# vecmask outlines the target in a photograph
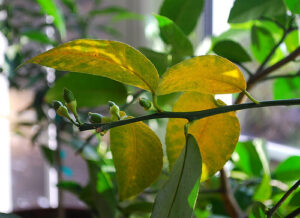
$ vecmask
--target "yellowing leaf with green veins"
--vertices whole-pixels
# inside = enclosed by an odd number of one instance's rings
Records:
[[[142,53],[128,45],[120,42],[104,40],[79,39],[61,45],[37,56],[27,61],[26,63],[34,63],[64,71],[68,71],[91,74],[106,77],[127,84],[131,85],[153,92],[157,87],[159,78],[157,70],[154,66]]]
[[[189,133],[195,137],[200,148],[202,159],[202,174],[201,179],[202,181],[213,175],[224,166],[224,165],[230,157],[234,150],[240,134],[240,127],[239,122],[234,112],[230,112],[201,119],[194,122],[189,128]],[[172,167],[184,147],[185,143],[184,126],[187,122],[185,119],[170,119],[167,126],[166,140],[167,152],[170,168]],[[173,111],[178,112],[196,111],[210,109],[216,107],[213,95],[193,92],[189,92],[182,95],[174,106]]]
[[[163,95],[175,92],[188,91],[192,91],[210,94],[220,94],[233,93],[240,92],[246,89],[246,82],[242,73],[237,66],[228,60],[219,56],[211,55],[207,55],[205,56],[201,56],[185,60],[169,68],[164,74],[159,83],[158,89],[156,91],[156,95]]]
[[[142,122],[139,122],[113,128],[110,131],[110,140],[112,153],[116,171],[118,190],[120,201],[136,195],[143,191],[147,187],[153,183],[157,179],[161,172],[163,155],[162,150],[162,145],[159,139],[156,135],[147,125]]]

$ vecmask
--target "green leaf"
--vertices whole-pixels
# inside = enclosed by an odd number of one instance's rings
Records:
[[[186,145],[182,151],[173,168],[170,175],[169,179],[164,186],[158,193],[155,201],[153,210],[151,218],[159,218],[163,217],[168,218],[191,218],[197,197],[200,181],[202,169],[202,160],[200,151],[196,140],[192,134],[188,134],[186,138]]]
[[[22,36],[26,36],[29,40],[35,41],[43,44],[49,44],[53,45],[56,43],[50,39],[49,38],[46,34],[40,31],[36,30],[28,30],[23,32],[22,31]]]
[[[268,17],[273,17],[284,14],[286,13],[285,8],[286,8],[282,0],[250,0],[252,1],[246,0],[235,0],[234,4],[230,12],[230,14],[228,20],[229,23],[242,23],[251,20],[257,19],[263,16]]]
[[[167,44],[172,46],[172,50],[171,52],[174,57],[175,55],[176,61],[172,60],[174,64],[175,63],[180,61],[186,56],[192,56],[194,52],[192,43],[190,41],[182,31],[173,21],[166,17],[158,15],[154,15],[157,20],[159,25],[161,38]]]
[[[300,177],[300,156],[294,156],[287,158],[287,159],[279,164],[273,173],[273,176],[274,178],[284,182],[293,181],[298,180]]]
[[[66,27],[63,15],[57,5],[54,0],[37,0],[41,8],[41,11],[53,17],[54,21],[54,24],[58,30],[62,38],[65,38],[66,36]]]
[[[289,202],[289,206],[299,206],[300,204],[300,190],[296,192],[292,197]]]
[[[285,3],[290,11],[294,14],[300,14],[300,1],[298,0],[284,0]]]
[[[249,218],[264,218],[266,217],[266,213],[265,215],[267,209],[265,205],[259,202],[255,202],[253,206],[252,206],[249,214]]]
[[[77,14],[78,9],[76,4],[76,0],[62,0],[62,2],[71,12],[75,14],[76,12]]]
[[[197,120],[189,127],[189,131],[196,139],[200,149],[202,158],[202,175],[201,180],[203,181],[212,176],[223,167],[230,157],[234,150],[240,134],[240,127],[239,122],[234,112],[230,112]],[[188,122],[183,119],[170,119],[167,126],[166,137],[167,154],[170,168],[174,168],[173,166],[185,145],[184,125]],[[174,112],[180,112],[197,111],[211,109],[217,107],[213,95],[191,92],[187,92],[182,95],[174,106],[173,109]]]
[[[246,62],[251,61],[251,58],[242,46],[238,43],[231,40],[222,40],[224,41],[219,41],[214,45],[213,50],[215,53],[230,60],[231,61],[238,63]]]
[[[162,166],[162,160],[163,156],[161,143],[159,139],[156,135],[147,125],[142,122],[138,122],[118,127],[111,129],[110,134],[111,147],[113,158],[115,164],[118,187],[119,198],[122,200],[137,195],[150,185],[157,179],[161,172]]]
[[[64,88],[66,88],[72,91],[77,101],[78,107],[95,107],[101,105],[106,105],[109,100],[113,101],[119,104],[124,104],[126,100],[127,94],[126,89],[124,85],[120,83],[106,78],[93,75],[72,72],[64,75],[64,76],[59,78],[55,83],[53,87],[50,88],[46,94],[45,99],[49,104],[54,100],[64,101],[62,96],[62,92]]]
[[[273,89],[274,99],[278,100],[279,99],[284,99],[299,98],[300,94],[300,75],[299,77],[291,78],[280,78],[275,80],[274,82]]]
[[[189,91],[205,93],[210,94],[222,94],[240,92],[246,89],[246,82],[244,77],[242,73],[238,67],[228,60],[219,56],[213,55],[206,55],[185,60],[171,67],[165,72],[160,80],[158,88],[156,92],[157,95],[163,95],[175,92]]]
[[[37,56],[27,61],[26,63],[34,63],[64,71],[78,72],[96,75],[106,77],[126,84],[131,85],[153,92],[156,88],[158,84],[159,75],[153,64],[140,52],[128,45],[120,42],[104,40],[80,39],[78,40],[70,41]]]
[[[284,41],[287,49],[290,53],[294,51],[294,50],[298,48],[299,44],[299,31],[297,30],[295,30],[293,31],[287,35],[286,39]]]
[[[261,182],[257,188],[254,194],[253,199],[253,200],[257,201],[261,201],[262,202],[269,199],[272,193],[272,188],[270,184],[270,176],[268,174],[264,174],[264,175]]]
[[[74,194],[78,197],[79,197],[82,191],[83,187],[79,184],[73,181],[62,181],[57,184],[57,186],[58,188],[68,191]]]
[[[239,160],[235,161],[235,166],[239,169],[240,169],[244,172],[251,177],[253,176],[258,177],[260,178],[263,167],[260,158],[256,149],[252,141],[249,141],[245,142],[239,142],[236,147],[235,151],[238,155],[238,159]]]
[[[46,146],[42,145],[41,148],[43,155],[48,162],[51,166],[54,164],[55,158],[55,150],[53,150]]]
[[[257,61],[261,63],[264,61],[276,44],[274,39],[272,35],[266,28],[254,25],[253,24],[251,31],[251,50],[253,54],[253,55],[257,60]],[[271,63],[281,58],[282,57],[282,53],[280,49],[277,49],[272,59]]]
[[[89,14],[92,18],[93,17],[97,15],[114,15],[113,21],[116,21],[128,19],[143,19],[144,17],[140,14],[134,13],[122,7],[116,6],[107,7],[107,8],[91,10]]]
[[[187,0],[189,1],[183,0],[164,0],[159,12],[160,15],[167,17],[175,22],[183,31],[186,35],[190,34],[195,28],[200,17],[202,10],[204,6],[204,0]]]
[[[158,71],[159,75],[162,75],[165,71],[167,69],[168,63],[168,55],[164,53],[154,51],[150,49],[146,48],[139,48],[140,51],[153,63]]]
[[[122,208],[122,212],[126,214],[130,214],[138,212],[149,213],[151,212],[153,207],[153,203],[147,202],[135,202],[137,203],[133,203],[124,208]]]

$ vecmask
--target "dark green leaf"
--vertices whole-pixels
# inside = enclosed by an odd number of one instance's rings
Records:
[[[189,1],[183,0],[164,0],[164,1],[160,9],[159,14],[164,16],[167,17],[175,22],[183,31],[186,35],[190,34],[195,28],[198,21],[200,17],[204,4],[204,0],[187,0]]]
[[[143,19],[143,16],[140,14],[134,13],[124,8],[117,6],[112,6],[110,7],[109,7],[101,9],[96,9],[89,12],[90,16],[103,15],[114,15],[113,21],[116,21],[128,19]]]
[[[62,3],[68,8],[69,8],[72,13],[77,13],[78,9],[77,10],[76,0],[62,0]]]
[[[284,0],[289,10],[294,14],[300,14],[300,1],[298,0]]]
[[[290,157],[278,165],[273,174],[274,178],[285,182],[290,181],[294,181],[300,178],[300,156],[294,156]]]
[[[48,147],[43,145],[42,147],[41,145],[41,148],[43,155],[50,165],[53,165],[55,160],[55,150],[53,150]]]
[[[140,51],[153,63],[158,71],[159,75],[162,75],[165,71],[167,69],[168,63],[168,58],[167,54],[159,52],[157,52],[147,48],[139,48]]]
[[[251,61],[251,58],[245,50],[239,43],[229,40],[224,40],[216,43],[213,48],[213,51],[217,54],[230,60],[231,61],[238,63],[246,62]]]
[[[122,213],[123,212],[126,214],[130,214],[138,212],[150,213],[151,212],[153,207],[153,203],[147,202],[136,202],[138,203],[133,203],[126,207],[122,209]]]
[[[299,206],[300,204],[300,190],[297,192],[296,192],[290,200],[289,203],[290,206]]]
[[[201,174],[202,170],[202,160],[200,152],[199,147],[194,136],[188,134],[186,140],[186,145],[182,151],[179,157],[175,163],[170,175],[169,179],[163,188],[158,192],[151,217],[154,218],[168,217],[177,218],[190,218],[192,215],[196,200],[199,187]]]
[[[79,197],[82,191],[83,187],[79,184],[73,181],[62,181],[57,184],[57,186],[58,188],[68,191],[74,194],[78,197]]]
[[[258,62],[262,63],[266,58],[274,47],[276,43],[272,35],[266,28],[254,25],[253,26],[251,30],[251,49],[254,56],[257,60]],[[282,53],[278,48],[274,55],[273,61],[280,59],[282,55]]]
[[[255,202],[250,211],[249,218],[265,218],[266,216],[265,211],[266,213],[266,206],[263,204],[259,202]]]
[[[63,39],[66,35],[66,28],[64,19],[63,15],[54,0],[37,0],[41,8],[41,11],[53,17],[54,21],[54,23],[60,34]]]
[[[30,30],[22,32],[22,35],[27,37],[29,39],[33,41],[34,41],[44,44],[49,44],[53,45],[56,43],[54,42],[50,39],[48,37],[46,34],[37,30]]]
[[[77,101],[79,107],[93,107],[106,104],[109,100],[113,101],[118,104],[122,104],[126,102],[127,93],[126,89],[124,85],[120,83],[106,78],[93,75],[77,73],[72,72],[65,75],[57,80],[52,88],[50,88],[45,97],[45,100],[50,103],[54,100],[58,100],[63,101],[62,94],[63,88],[66,88],[72,91]]]
[[[230,12],[229,18],[228,21],[230,23],[240,23],[255,19],[257,19],[263,16],[270,17],[274,17],[278,15],[281,15],[286,13],[285,8],[285,6],[282,0],[250,0],[252,1],[246,0],[236,0]]]
[[[285,99],[298,98],[300,95],[300,75],[299,77],[293,78],[280,78],[275,80],[273,88],[274,99],[278,100],[279,99]]]
[[[237,161],[235,162],[235,166],[239,169],[240,169],[244,172],[251,177],[252,176],[260,177],[263,167],[260,159],[254,144],[250,141],[247,142],[239,142],[237,145],[235,150],[239,157]]]
[[[167,44],[172,46],[172,50],[171,52],[173,56],[173,60],[175,55],[176,61],[172,60],[173,64],[180,61],[186,56],[192,56],[193,54],[193,46],[189,39],[186,36],[178,26],[171,20],[166,17],[161,16],[159,15],[155,15],[156,18],[158,22],[160,30],[160,34],[163,41]]]

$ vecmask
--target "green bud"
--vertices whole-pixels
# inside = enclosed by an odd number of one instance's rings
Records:
[[[103,117],[102,119],[102,123],[107,123],[112,122],[112,119],[109,117]]]
[[[52,102],[53,107],[56,111],[60,108],[59,107],[63,106],[62,102],[55,100]]]
[[[152,102],[145,98],[139,98],[139,103],[145,110],[149,110],[152,106]]]
[[[66,103],[67,108],[73,113],[76,119],[79,124],[81,123],[79,119],[79,117],[77,111],[77,102],[72,92],[66,88],[64,88],[63,93],[63,97]]]
[[[110,112],[112,116],[112,119],[115,120],[120,120],[120,110],[119,108],[114,102],[110,101],[108,102],[110,107]]]
[[[90,112],[88,113],[89,117],[89,121],[92,123],[101,123],[103,118],[103,115],[102,115],[98,113],[94,113]]]
[[[56,111],[56,113],[60,116],[65,117],[70,120],[71,120],[68,110],[66,106],[63,105],[59,107]]]
[[[73,94],[69,89],[65,88],[64,87],[63,93],[63,97],[67,104],[68,103],[69,103],[73,101],[77,101],[76,100]]]

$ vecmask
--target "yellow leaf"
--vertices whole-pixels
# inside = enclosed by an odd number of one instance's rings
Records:
[[[34,63],[64,71],[68,71],[92,74],[105,77],[127,84],[131,85],[153,92],[157,87],[159,78],[157,70],[154,66],[142,53],[128,45],[120,42],[104,40],[79,39],[61,45],[37,56],[27,61],[26,63]]]
[[[202,164],[202,174],[201,179],[202,181],[213,175],[224,166],[226,162],[230,157],[234,150],[240,134],[240,127],[239,122],[234,112],[230,112],[201,119],[194,122],[189,128],[189,133],[195,137],[200,148],[203,163]],[[188,121],[181,119],[170,119],[167,126],[166,141],[167,151],[170,167],[171,168],[180,154],[185,144],[184,126]],[[174,106],[173,111],[179,112],[190,111],[196,111],[210,109],[216,107],[213,95],[198,93],[194,92],[190,92],[182,95]]]
[[[161,173],[163,156],[161,143],[159,139],[156,135],[147,125],[142,122],[138,122],[123,126],[112,128],[110,132],[111,149],[116,170],[116,175],[117,179],[119,196],[120,200],[123,200],[136,195],[141,192],[155,181]]]
[[[233,93],[240,92],[246,89],[246,82],[242,73],[237,66],[228,60],[219,56],[211,55],[206,55],[193,58],[183,61],[169,68],[164,74],[159,83],[158,89],[156,91],[156,95],[163,95],[175,92],[188,91],[192,91],[204,93],[209,94],[220,94]]]

